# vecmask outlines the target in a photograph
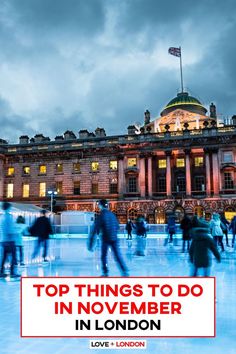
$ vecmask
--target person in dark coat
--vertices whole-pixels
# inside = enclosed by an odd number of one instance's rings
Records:
[[[232,240],[232,248],[234,248],[234,244],[236,232],[236,216],[234,216],[229,226],[229,230],[232,230],[233,237]]]
[[[47,258],[48,248],[48,243],[49,235],[54,233],[53,232],[50,220],[46,216],[47,211],[42,209],[41,213],[41,217],[37,218],[33,225],[29,228],[29,231],[32,236],[34,236],[38,237],[37,243],[33,253],[32,258],[33,260],[39,254],[41,245],[43,246],[43,261],[48,262]]]
[[[228,231],[230,223],[229,222],[225,217],[223,213],[220,218],[221,222],[221,227],[226,239],[226,246],[229,247],[228,236]]]
[[[134,225],[132,221],[130,220],[132,219],[128,219],[127,223],[126,224],[126,230],[128,234],[127,240],[130,240],[128,239],[132,240],[132,231],[134,227]]]
[[[169,239],[169,243],[172,243],[173,241],[173,235],[177,234],[176,233],[176,230],[175,215],[170,215],[167,222],[167,227],[168,237],[165,241],[165,245],[167,245]]]
[[[192,264],[192,272],[191,276],[197,276],[199,268],[203,268],[204,276],[210,276],[211,259],[210,252],[212,252],[216,258],[219,263],[221,258],[216,245],[213,240],[209,235],[210,229],[209,223],[204,220],[200,220],[195,218],[192,226],[193,226],[191,230],[192,242],[189,250],[190,260]]]
[[[137,249],[135,254],[139,256],[145,256],[146,240],[146,235],[147,229],[145,220],[143,216],[139,216],[136,221],[135,226],[137,238]]]
[[[185,252],[185,244],[187,241],[187,249],[189,252],[190,240],[190,235],[191,225],[191,221],[190,217],[186,214],[185,214],[181,222],[180,227],[182,230],[182,237],[183,241],[182,252]]]
[[[96,220],[94,230],[94,235],[101,233],[102,249],[101,257],[102,267],[102,272],[103,272],[102,276],[108,276],[109,274],[108,264],[107,257],[108,250],[109,246],[112,250],[115,258],[117,262],[123,276],[128,276],[128,270],[126,266],[120,253],[118,237],[119,224],[117,218],[112,212],[108,210],[108,202],[103,199],[98,202],[98,206],[101,211]]]

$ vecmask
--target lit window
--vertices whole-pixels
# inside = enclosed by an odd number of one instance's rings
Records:
[[[15,172],[15,171],[14,167],[8,167],[7,174],[9,176],[13,176]]]
[[[41,182],[40,184],[39,182],[39,197],[45,197],[46,195],[46,184],[45,182]]]
[[[137,165],[137,159],[135,158],[128,158],[128,159],[127,163],[128,167],[136,167]]]
[[[58,195],[61,195],[62,193],[62,187],[63,189],[62,185],[62,181],[57,181],[56,184],[56,191]]]
[[[91,165],[91,169],[94,173],[95,172],[99,170],[99,162],[92,162]]]
[[[80,181],[74,181],[74,195],[80,195]]]
[[[159,169],[164,168],[162,169],[166,168],[166,159],[161,159],[159,160],[158,161],[158,168],[161,168]]]
[[[47,173],[47,169],[46,165],[40,165],[39,168],[39,173],[42,174],[46,174]]]
[[[7,198],[13,198],[13,192],[14,184],[12,183],[8,183],[7,186]]]
[[[59,173],[63,173],[63,165],[61,163],[57,163],[59,164],[56,164],[56,172]]]
[[[80,163],[76,162],[78,163],[74,163],[73,166],[73,170],[75,173],[80,172]]]
[[[28,198],[29,196],[29,184],[23,184],[23,193],[22,194],[23,198]]]
[[[117,161],[116,160],[112,160],[109,162],[109,166],[110,170],[117,170]]]
[[[195,167],[202,167],[204,162],[204,161],[203,157],[195,157],[194,159],[194,163]]]
[[[177,158],[176,161],[176,167],[185,167],[185,162],[184,158]]]
[[[28,166],[24,166],[23,169],[23,174],[26,175],[30,175],[30,167]]]
[[[98,183],[92,183],[92,194],[98,194]]]
[[[233,162],[233,155],[232,151],[227,151],[223,152],[223,161],[224,163],[228,163]]]

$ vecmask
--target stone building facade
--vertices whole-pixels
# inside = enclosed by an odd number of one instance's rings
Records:
[[[177,220],[185,213],[203,215],[208,219],[214,211],[224,213],[229,219],[236,210],[236,116],[220,124],[217,119],[216,108],[211,104],[209,117],[205,107],[196,99],[183,92],[167,104],[158,118],[151,120],[149,111],[145,112],[144,126],[128,126],[128,135],[107,136],[103,128],[97,128],[94,134],[82,129],[77,137],[73,131],[67,131],[61,136],[57,136],[53,141],[39,133],[30,139],[26,136],[21,136],[18,144],[9,144],[4,140],[0,139],[0,198],[18,202],[32,203],[42,207],[50,208],[50,200],[49,191],[58,191],[55,200],[54,211],[59,212],[65,210],[96,211],[96,201],[101,198],[109,199],[111,208],[123,223],[129,217],[134,218],[139,214],[144,214],[149,223],[165,223],[168,214],[175,212]]]

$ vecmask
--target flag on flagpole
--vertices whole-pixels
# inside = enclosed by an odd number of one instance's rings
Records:
[[[181,48],[171,47],[170,47],[168,51],[168,53],[177,57],[181,57]]]

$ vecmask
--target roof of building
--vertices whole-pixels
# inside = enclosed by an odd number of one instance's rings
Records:
[[[189,95],[188,92],[182,92],[177,94],[177,96],[170,101],[169,102],[165,107],[161,113],[161,117],[167,114],[176,109],[177,109],[181,108],[195,113],[204,114],[208,111],[207,110],[202,104],[199,100],[194,97]]]

